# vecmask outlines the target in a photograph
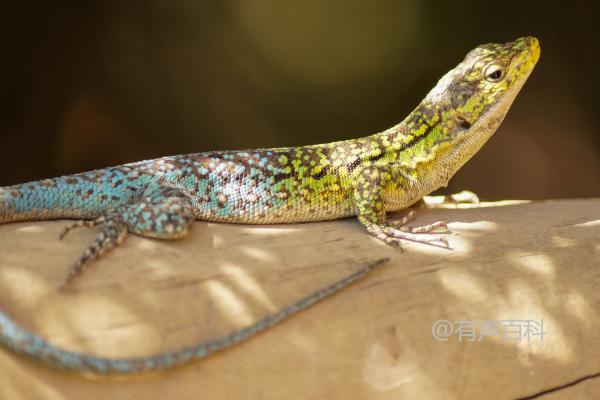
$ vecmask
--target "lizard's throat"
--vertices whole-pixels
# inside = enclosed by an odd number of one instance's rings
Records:
[[[514,83],[495,103],[491,105],[487,111],[484,111],[472,126],[467,130],[457,135],[455,144],[449,152],[442,156],[442,162],[450,172],[450,177],[467,162],[472,156],[478,152],[481,148],[491,137],[495,132],[506,116],[513,102],[530,73],[526,73],[519,81]]]

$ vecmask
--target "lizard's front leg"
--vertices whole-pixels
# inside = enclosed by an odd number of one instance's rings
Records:
[[[93,221],[79,221],[67,226],[61,235],[61,239],[73,228],[81,226],[93,226],[102,224],[102,230],[93,242],[69,271],[64,283],[67,283],[94,260],[123,241],[129,232],[142,236],[161,239],[179,239],[187,234],[194,220],[191,198],[185,193],[174,187],[158,185],[154,185],[146,189],[139,200],[134,201],[130,204],[109,210],[105,215]]]
[[[429,233],[438,230],[447,231],[447,225],[440,221],[427,225],[418,227],[409,227],[405,226],[414,216],[414,211],[410,211],[406,216],[397,221],[387,221],[384,203],[384,193],[391,183],[398,185],[398,190],[402,190],[402,185],[407,183],[402,175],[385,166],[369,166],[362,169],[356,177],[353,193],[353,199],[359,221],[364,225],[369,233],[387,244],[400,247],[402,239],[437,246],[449,247],[446,238]]]

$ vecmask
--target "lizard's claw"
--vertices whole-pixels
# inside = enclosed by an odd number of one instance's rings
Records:
[[[384,227],[382,231],[387,238],[417,242],[437,246],[448,247],[448,242],[445,237],[431,234],[429,233],[435,228],[434,224],[433,224],[422,227],[407,227],[406,230],[389,227]]]
[[[412,233],[430,233],[436,231],[440,231],[436,233],[448,234],[451,233],[446,223],[442,221],[436,221],[434,223],[422,226],[414,227],[402,227],[401,230]]]
[[[416,242],[433,246],[446,248],[450,248],[447,238],[442,236],[434,235],[424,232],[420,232],[416,233],[398,229],[387,226],[382,226],[369,230],[371,234],[385,243],[392,246],[402,249],[402,242],[403,240]]]
[[[445,234],[451,233],[446,223],[442,221],[437,221],[427,225],[412,227],[404,225],[414,218],[415,212],[411,209],[405,216],[397,220],[381,223],[383,224],[371,223],[367,223],[366,226],[369,233],[389,245],[402,249],[401,244],[403,240],[421,243],[438,247],[449,248],[448,240],[444,237],[432,233]]]
[[[399,219],[391,221],[388,221],[387,225],[394,227],[401,227],[409,222],[414,219],[414,218],[416,214],[414,210],[409,210],[407,214],[403,217]]]

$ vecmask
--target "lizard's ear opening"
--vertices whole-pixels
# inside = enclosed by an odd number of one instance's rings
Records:
[[[457,123],[462,129],[466,130],[470,129],[471,125],[472,125],[464,116],[460,115],[459,114],[456,118]]]

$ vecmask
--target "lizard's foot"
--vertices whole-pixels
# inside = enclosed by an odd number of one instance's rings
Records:
[[[385,225],[392,228],[398,229],[405,232],[414,233],[428,233],[441,230],[439,233],[451,233],[448,229],[447,224],[442,221],[437,221],[431,224],[416,227],[412,227],[404,226],[413,219],[416,214],[414,210],[410,210],[407,215],[397,220],[387,221]]]
[[[176,239],[185,236],[188,232],[194,220],[193,209],[190,197],[175,187],[156,185],[148,188],[140,200],[118,208],[109,210],[105,215],[91,221],[77,221],[67,226],[61,235],[61,239],[72,229],[84,226],[90,227],[102,224],[102,230],[93,242],[69,271],[62,285],[64,287],[91,262],[99,257],[104,253],[120,244],[130,232],[143,236],[161,239]]]
[[[412,220],[413,220],[416,214],[414,210],[410,210],[406,213],[407,214],[399,219],[388,221],[387,222],[388,225],[394,227],[401,227],[405,225]]]
[[[115,210],[109,210],[106,215],[93,221],[83,221],[72,224],[65,229],[61,238],[70,230],[76,227],[83,226],[93,226],[103,223],[102,231],[75,264],[71,268],[60,287],[63,288],[92,261],[101,256],[102,254],[116,246],[124,240],[127,234],[127,227],[123,220],[121,213]]]
[[[423,232],[413,233],[415,232],[410,232],[384,225],[374,225],[376,226],[366,227],[370,234],[381,240],[385,243],[392,246],[401,248],[402,240],[412,241],[437,247],[450,248],[447,240],[444,236],[433,235]]]
[[[475,193],[466,190],[461,192],[449,195],[435,196],[424,196],[421,200],[419,205],[422,207],[431,208],[439,208],[455,206],[459,204],[479,204],[480,202],[479,197]]]
[[[401,247],[401,241],[406,240],[440,247],[449,248],[447,238],[430,233],[441,229],[448,234],[447,226],[444,222],[438,221],[431,224],[419,227],[405,227],[407,223],[414,218],[415,213],[412,209],[402,218],[394,222],[386,220],[386,216],[384,196],[384,189],[391,180],[399,178],[402,182],[403,176],[395,177],[398,172],[388,167],[379,167],[374,164],[363,169],[357,177],[353,195],[354,204],[357,212],[358,219],[368,232],[385,243],[392,246]]]
[[[410,227],[404,225],[414,218],[415,212],[411,210],[407,214],[399,220],[381,223],[371,222],[364,223],[369,233],[389,245],[401,248],[401,244],[402,240],[411,241],[439,247],[449,248],[448,240],[444,237],[430,233],[441,230],[443,231],[438,233],[449,233],[446,222],[438,221],[424,226]]]

